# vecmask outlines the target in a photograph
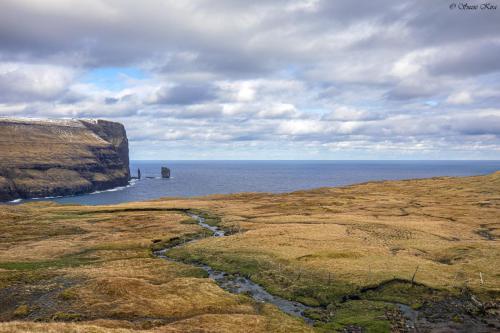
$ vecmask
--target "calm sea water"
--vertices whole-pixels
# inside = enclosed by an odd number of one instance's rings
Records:
[[[131,161],[131,170],[134,177],[140,167],[143,179],[128,187],[97,193],[71,197],[51,199],[60,203],[107,204],[153,199],[163,197],[181,197],[243,192],[284,192],[328,186],[339,186],[375,180],[422,178],[437,176],[462,176],[486,174],[500,170],[500,161]],[[172,178],[168,179],[159,179],[161,166],[169,166]],[[151,180],[144,177],[156,177]]]

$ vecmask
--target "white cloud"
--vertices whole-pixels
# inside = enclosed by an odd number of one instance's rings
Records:
[[[391,74],[397,77],[402,79],[410,77],[415,75],[424,70],[425,64],[427,59],[434,54],[434,50],[425,49],[423,50],[419,50],[408,53],[394,63],[391,70]]]
[[[462,91],[451,94],[446,100],[446,102],[450,104],[459,105],[471,104],[473,101],[473,99],[470,93],[466,91]]]
[[[295,106],[291,104],[283,103],[277,103],[269,106],[263,110],[258,112],[257,115],[258,117],[267,118],[291,118],[298,117],[299,113]]]
[[[375,0],[362,4],[347,1],[299,0],[241,2],[197,0],[185,1],[130,0],[48,1],[4,0],[0,17],[0,115],[51,117],[103,117],[121,121],[128,127],[133,148],[135,139],[145,149],[162,150],[165,145],[183,147],[188,155],[203,149],[222,151],[231,145],[243,151],[276,150],[287,146],[302,150],[297,156],[310,151],[323,152],[323,148],[360,151],[358,157],[385,150],[402,153],[440,151],[445,157],[448,152],[474,150],[475,156],[489,157],[500,145],[497,125],[499,96],[500,21],[485,15],[459,15],[433,6],[432,0],[391,2],[387,0]],[[104,83],[83,78],[96,69],[140,69],[144,76],[104,77]],[[169,156],[166,147],[162,156]]]
[[[326,114],[322,119],[329,120],[343,121],[360,120],[372,120],[377,119],[380,117],[375,111],[363,110],[354,107],[343,105],[334,105],[333,108],[334,110]]]
[[[69,68],[53,65],[49,65],[31,64],[15,62],[4,62],[0,64],[0,101],[16,101],[25,102],[37,100],[46,100],[56,98],[67,89],[68,84],[75,78],[75,71]]]
[[[287,120],[280,123],[278,130],[278,134],[291,135],[293,136],[296,135],[320,134],[324,132],[326,128],[326,124],[320,121],[314,120]]]
[[[238,102],[250,102],[254,101],[256,97],[256,93],[255,84],[254,82],[242,82],[242,83],[234,85],[236,86],[231,87],[236,91],[234,92],[235,96],[235,100]]]

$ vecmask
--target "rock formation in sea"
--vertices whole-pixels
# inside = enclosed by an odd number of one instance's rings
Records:
[[[161,174],[162,178],[170,178],[170,169],[166,167],[162,167],[161,170]]]
[[[6,201],[23,198],[71,195],[84,193],[126,185],[130,179],[128,141],[124,126],[119,123],[102,120],[44,120],[0,118],[0,201]]]

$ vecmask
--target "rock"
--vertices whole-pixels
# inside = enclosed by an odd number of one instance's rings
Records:
[[[0,201],[38,197],[72,195],[107,189],[128,184],[130,177],[128,149],[128,141],[124,126],[118,123],[102,120],[41,120],[6,118],[0,118]]]
[[[161,170],[161,174],[162,178],[170,178],[170,169],[166,167],[162,167]]]

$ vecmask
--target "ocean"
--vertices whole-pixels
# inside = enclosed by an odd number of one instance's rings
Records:
[[[164,197],[184,197],[245,192],[267,192],[278,193],[329,186],[341,186],[369,181],[434,177],[439,176],[463,176],[487,174],[500,170],[500,161],[131,161],[131,171],[133,176],[137,176],[137,168],[141,169],[142,179],[138,181],[133,180],[129,186],[85,195],[49,199],[61,203],[73,203],[93,205],[102,204],[112,204],[153,199]],[[168,166],[171,170],[171,179],[160,179],[161,166]]]

